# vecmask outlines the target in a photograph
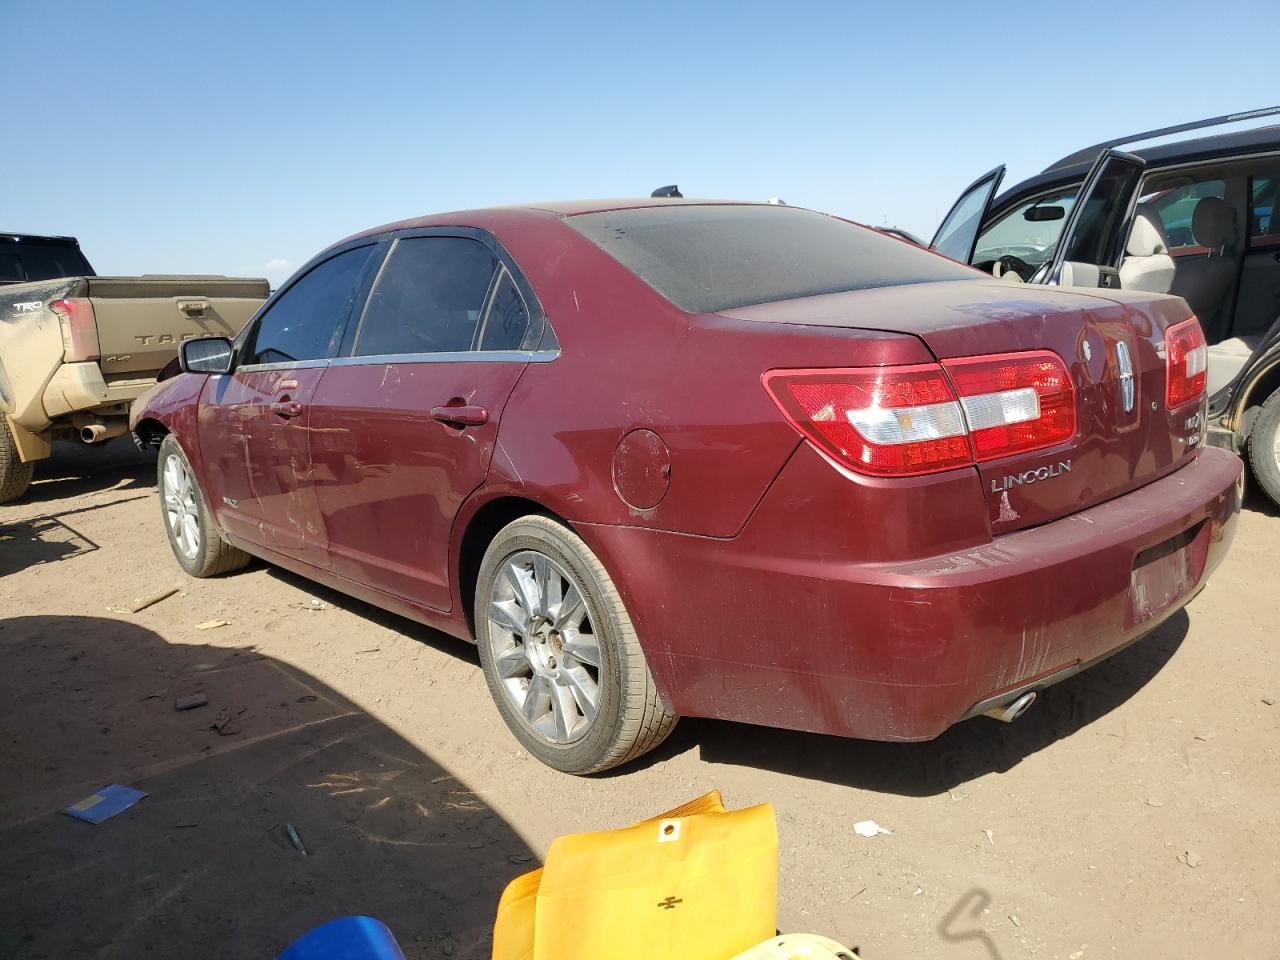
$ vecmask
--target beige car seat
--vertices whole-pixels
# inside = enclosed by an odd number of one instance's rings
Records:
[[[1158,212],[1149,204],[1138,204],[1126,249],[1126,254],[1119,267],[1120,288],[1157,293],[1170,293],[1175,275],[1175,263],[1169,252],[1168,242]]]

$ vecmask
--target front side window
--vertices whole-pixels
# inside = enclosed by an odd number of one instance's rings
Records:
[[[340,340],[356,291],[357,280],[374,247],[366,246],[344,252],[319,264],[286,290],[261,318],[247,346],[243,362],[248,364],[299,362],[332,357]]]
[[[1077,187],[1073,186],[1067,189],[1038,197],[1020,204],[996,221],[979,235],[973,259],[975,265],[988,264],[1005,257],[1015,258],[1031,269],[1013,268],[1028,281],[1034,271],[1052,257],[1076,199]]]
[[[1122,229],[1133,195],[1137,190],[1143,167],[1123,155],[1113,155],[1106,158],[1098,176],[1078,209],[1073,231],[1066,239],[1066,248],[1062,260],[1101,266],[1118,264],[1126,238]]]
[[[358,332],[354,350],[355,356],[462,352],[474,349],[480,319],[498,263],[490,249],[479,241],[456,237],[412,237],[399,240],[388,259],[371,294]]]

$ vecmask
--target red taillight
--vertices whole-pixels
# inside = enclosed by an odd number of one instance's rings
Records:
[[[1060,359],[1050,352],[1030,352],[905,366],[770,371],[762,377],[766,389],[792,425],[812,443],[843,466],[862,473],[884,476],[909,476],[940,471],[1062,443],[1075,434],[1075,397],[1068,371]]]
[[[1171,410],[1200,399],[1205,392],[1207,373],[1207,343],[1198,319],[1192,318],[1168,327],[1165,332],[1166,376],[1166,407]]]
[[[935,364],[890,367],[770,371],[763,376],[764,385],[789,421],[808,439],[839,463],[867,474],[903,476],[932,472],[973,463],[959,404],[940,367]]]
[[[56,300],[49,304],[50,309],[58,316],[61,324],[64,349],[64,361],[69,362],[96,360],[100,357],[100,348],[95,316],[92,304],[88,299],[71,298]]]
[[[1070,439],[1076,432],[1076,409],[1074,387],[1064,363],[1055,353],[1039,351],[942,361],[960,396],[973,442],[976,459],[980,462],[1052,446]]]

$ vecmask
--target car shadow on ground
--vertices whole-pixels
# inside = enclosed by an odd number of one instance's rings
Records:
[[[110,489],[133,490],[153,488],[156,482],[156,457],[154,453],[139,450],[130,437],[126,436],[95,446],[63,442],[55,443],[51,458],[37,462],[32,487],[13,506],[35,505]]]
[[[270,576],[302,592],[307,593],[328,604],[473,665],[479,671],[480,663],[477,649],[474,643],[457,638],[438,630],[327,587],[318,582],[255,558],[251,563],[265,567]]]
[[[1190,624],[1186,611],[1178,611],[1149,636],[1089,669],[1041,693],[1033,707],[1011,725],[982,716],[953,726],[934,741],[918,743],[873,742],[706,720],[683,720],[669,741],[640,763],[657,761],[697,746],[703,761],[758,768],[875,791],[910,796],[935,796],[984,775],[1008,771],[1027,757],[1081,731],[1131,698],[1163,668],[1183,642]]]
[[[306,930],[338,916],[367,913],[390,925],[408,958],[488,958],[497,897],[511,877],[538,865],[522,839],[450,771],[310,675],[245,647],[231,648],[171,642],[123,619],[42,616],[0,620],[0,772],[0,957],[25,958],[228,956],[270,958]],[[138,787],[149,796],[114,818],[95,826],[59,812],[113,782]],[[208,705],[178,713],[177,696],[206,695]],[[289,839],[288,824],[296,830],[305,853]]]
[[[1258,487],[1251,474],[1247,480],[1246,490],[1243,502],[1243,509],[1271,517],[1280,517],[1280,507],[1273,501]]]

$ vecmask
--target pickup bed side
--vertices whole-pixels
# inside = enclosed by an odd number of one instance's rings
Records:
[[[78,277],[14,284],[0,287],[0,468],[16,477],[0,476],[0,500],[16,498],[30,481],[30,462],[48,456],[54,438],[96,443],[126,433],[129,404],[155,382],[158,374],[176,355],[179,342],[205,336],[235,337],[270,294],[267,280],[205,276],[145,276],[133,278]]]

